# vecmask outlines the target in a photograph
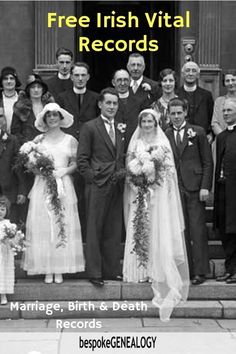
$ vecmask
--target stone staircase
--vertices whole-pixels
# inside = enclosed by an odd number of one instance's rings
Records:
[[[66,275],[63,284],[44,284],[43,280],[43,276],[27,277],[25,272],[20,267],[20,260],[16,260],[16,278],[15,293],[9,296],[9,301],[8,305],[0,306],[0,319],[56,319],[85,318],[103,318],[158,317],[158,309],[152,305],[151,299],[153,295],[151,287],[149,283],[136,284],[112,281],[106,281],[103,288],[95,288],[86,278],[86,274],[82,273],[74,275]],[[179,304],[173,311],[172,317],[179,318],[219,318],[236,319],[236,284],[229,285],[225,283],[219,283],[215,281],[215,277],[224,273],[224,256],[220,241],[216,234],[212,231],[212,207],[207,207],[207,215],[209,239],[209,248],[211,272],[207,276],[207,281],[199,286],[190,286],[188,302]],[[50,311],[51,306],[58,308]]]

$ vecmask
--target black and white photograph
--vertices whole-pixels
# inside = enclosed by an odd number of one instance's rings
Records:
[[[138,0],[91,1],[87,0],[0,1],[0,349],[0,354],[73,354],[82,353],[233,354],[236,350],[236,88],[236,1]]]

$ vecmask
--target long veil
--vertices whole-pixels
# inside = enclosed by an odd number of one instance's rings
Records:
[[[152,288],[154,295],[152,300],[153,304],[159,308],[159,313],[161,321],[168,321],[174,308],[182,300],[187,300],[189,287],[189,273],[186,249],[184,235],[184,221],[178,185],[177,177],[172,150],[168,139],[158,124],[156,131],[154,145],[165,147],[168,155],[168,164],[170,167],[168,175],[160,186],[156,186],[150,207],[151,211],[150,226],[149,257],[147,273],[152,284]],[[134,155],[139,143],[143,139],[142,130],[138,127],[135,131],[130,142],[127,153],[126,166]],[[126,180],[124,198],[124,213],[126,226],[130,213],[130,209],[133,204],[131,187]]]

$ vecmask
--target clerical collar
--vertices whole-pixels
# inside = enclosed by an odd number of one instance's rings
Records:
[[[234,129],[236,125],[236,123],[232,125],[228,125],[227,128],[227,130],[231,131],[234,130]]]
[[[114,124],[114,118],[112,119],[111,120],[101,114],[101,118],[102,118],[104,122],[110,125],[110,124]]]
[[[185,91],[188,92],[193,92],[197,89],[197,85],[195,83],[195,85],[190,87],[185,84],[183,86]]]
[[[70,73],[66,74],[68,75],[62,75],[59,71],[58,73],[58,78],[61,80],[68,80],[70,77]]]
[[[127,98],[129,97],[129,91],[128,91],[124,93],[118,93],[120,99]]]
[[[179,128],[173,125],[174,130],[180,131],[180,130],[184,129],[186,125],[186,120]]]
[[[85,87],[81,89],[79,89],[75,87],[73,87],[73,89],[74,93],[79,94],[85,94],[86,90],[86,87]]]
[[[138,85],[138,87],[139,87],[143,79],[143,76],[142,76],[137,80],[135,80],[131,79],[130,87],[133,87],[135,81]]]

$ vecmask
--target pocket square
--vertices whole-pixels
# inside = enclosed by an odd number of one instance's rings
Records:
[[[188,146],[194,145],[193,144],[190,140],[188,143]]]

